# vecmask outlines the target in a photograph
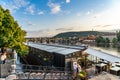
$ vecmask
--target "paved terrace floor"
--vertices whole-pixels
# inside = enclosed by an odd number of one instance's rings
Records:
[[[20,74],[16,74],[18,75],[12,74],[14,75],[9,75],[9,76],[5,78],[7,79],[0,79],[1,80],[12,80],[16,79],[23,80],[23,79],[30,80],[28,79],[36,80],[36,79],[39,80],[70,80],[72,79],[68,79],[68,78],[67,74],[61,73],[63,74],[55,73],[50,74],[52,73],[45,73],[47,74],[43,73],[29,73],[31,74],[27,73],[22,73]],[[29,77],[30,78],[28,78],[28,77]]]
[[[119,76],[117,76],[107,73],[103,73],[96,76],[91,77],[93,78],[87,79],[90,80],[120,80]],[[12,80],[16,79],[16,75],[9,75],[6,79],[0,78],[0,80]],[[39,78],[40,80],[40,76],[38,76]],[[31,79],[33,79],[32,77]],[[57,80],[56,78],[55,80]],[[64,80],[64,79],[63,78],[63,80]],[[67,80],[67,79],[66,78],[66,80]]]
[[[104,72],[104,71],[100,73],[95,73],[95,67],[93,67],[86,69],[86,70],[88,74],[89,78],[88,80],[120,80],[120,76],[118,76],[111,74],[107,72]]]
[[[96,76],[94,76],[87,80],[120,80],[120,77],[118,76],[113,75],[108,73],[103,73],[101,74],[100,74]]]

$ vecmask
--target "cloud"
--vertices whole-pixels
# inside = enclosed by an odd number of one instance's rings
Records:
[[[93,13],[93,9],[92,9],[88,11],[87,10],[86,15],[89,15]]]
[[[73,27],[69,27],[71,28],[64,28],[50,29],[43,29],[35,31],[27,31],[27,36],[25,37],[51,37],[59,33],[63,32],[72,31],[73,29]]]
[[[25,10],[29,13],[32,14],[34,14],[35,10],[35,6],[33,5],[28,6]]]
[[[114,26],[116,24],[109,24],[105,25],[97,25],[93,27],[99,27],[104,28]]]
[[[104,24],[104,25],[107,24],[119,24],[120,22],[120,15],[119,17],[120,13],[120,9],[119,11],[120,7],[119,2],[118,4],[116,3],[115,5],[111,5],[111,7],[101,12],[94,14],[93,17],[95,23]],[[112,28],[112,27],[111,26],[111,28]]]
[[[66,0],[66,3],[70,3],[70,0]]]
[[[42,30],[34,31],[27,31],[27,36],[25,37],[51,37],[56,34],[54,31],[55,30],[43,29]]]
[[[82,14],[81,13],[77,13],[77,16],[82,16]]]
[[[97,25],[93,26],[94,29],[103,30],[101,31],[106,30],[112,30],[118,28],[119,30],[120,24],[102,24],[101,25]]]
[[[93,27],[101,27],[103,25],[96,25]]]
[[[69,31],[73,30],[73,27],[69,27],[71,28],[59,28],[55,30],[57,31]]]
[[[24,7],[29,4],[31,3],[26,0],[13,0],[16,6],[20,7]]]
[[[35,26],[37,24],[35,24],[30,21],[29,20],[27,25],[30,26]]]
[[[85,14],[88,15],[92,12],[89,11]]]
[[[1,2],[0,6],[1,4],[4,9],[8,9],[13,13],[17,11],[15,10],[20,10],[18,9],[23,8],[29,5],[31,3],[29,1],[23,0],[11,0],[9,1],[8,1],[4,2],[6,1],[1,1]]]
[[[61,10],[61,5],[57,3],[54,3],[50,1],[48,3],[49,8],[50,7],[52,15],[53,14],[58,14]]]
[[[64,14],[70,14],[72,12],[69,10],[65,10],[61,12]]]
[[[43,11],[39,11],[38,14],[39,15],[45,14],[44,13]]]
[[[109,27],[114,25],[105,25],[102,27]]]

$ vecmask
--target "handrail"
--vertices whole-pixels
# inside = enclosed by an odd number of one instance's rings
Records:
[[[18,80],[20,79],[23,79],[23,77],[26,79],[31,79],[31,76],[32,78],[36,79],[38,76],[40,79],[39,80],[46,80],[46,78],[49,78],[50,80],[56,80],[56,78],[57,78],[61,80],[63,79],[63,80],[70,80],[72,78],[70,73],[70,71],[52,71],[52,70],[31,70],[31,69],[28,69],[27,70],[25,69],[23,71],[25,71],[26,72],[20,73],[18,72],[18,73],[16,73],[16,76],[17,76]],[[54,79],[54,77],[57,77]],[[22,77],[22,76],[24,76]],[[47,80],[49,80],[47,79]],[[17,69],[16,69],[17,70]],[[38,75],[39,74],[39,75]],[[21,76],[20,75],[21,75]],[[64,78],[64,79],[63,78]]]
[[[57,69],[58,68],[63,68],[61,67],[56,67],[50,66],[52,67],[47,66],[43,66],[33,65],[20,64],[13,64],[19,66],[20,65],[22,68],[19,69],[18,67],[14,68],[15,72],[13,73],[9,73],[9,75],[14,74],[17,76],[16,79],[19,80],[23,77],[18,76],[21,75],[28,76],[25,78],[29,80],[30,78],[31,80],[31,76],[34,77],[35,80],[37,78],[33,76],[37,76],[37,74],[37,73],[44,74],[43,76],[45,77],[40,77],[40,79],[38,80],[46,80],[46,77],[47,79],[49,75],[51,79],[51,80],[55,80],[57,79],[53,79],[53,76],[60,79],[62,78],[66,78],[62,80],[71,80],[68,78],[71,78],[71,72],[70,71]],[[11,64],[11,63],[13,60],[8,61],[10,62],[10,66]],[[34,72],[36,75],[32,75]],[[7,65],[9,64],[5,64],[3,65]],[[21,73],[20,71],[21,69]],[[7,74],[6,76],[8,76]]]
[[[31,69],[36,70],[34,69],[41,70],[45,70],[43,69],[50,70],[54,70],[65,71],[69,71],[71,69],[67,68],[61,67],[47,66],[43,66],[35,65],[30,65],[26,64],[28,65],[24,64],[16,64],[16,65],[20,66],[18,65],[22,66],[23,69]]]
[[[48,66],[44,66],[32,65],[20,64],[16,64],[19,65],[23,68],[19,69],[17,68],[15,69],[16,73],[14,73],[18,76],[21,75],[25,75],[26,76],[27,75],[26,79],[31,79],[32,73],[34,74],[37,74],[35,75],[32,76],[38,76],[36,75],[38,74],[36,73],[45,74],[43,75],[41,80],[46,80],[46,79],[48,76],[49,73],[49,76],[55,76],[56,78],[60,78],[60,79],[64,77],[67,78],[63,80],[69,80],[70,77],[71,79],[71,71],[67,70],[63,67],[58,67]],[[22,73],[18,72],[22,69]],[[57,80],[55,79],[50,79],[53,80]],[[17,78],[22,78],[20,77],[19,77]]]

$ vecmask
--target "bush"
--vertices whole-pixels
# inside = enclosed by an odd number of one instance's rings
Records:
[[[78,76],[82,78],[85,78],[87,75],[88,74],[84,71],[80,71],[82,72],[78,73]]]

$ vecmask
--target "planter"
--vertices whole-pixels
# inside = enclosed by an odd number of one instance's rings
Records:
[[[87,76],[86,72],[84,71],[80,71],[82,72],[78,73],[78,78],[82,80],[87,80],[86,76]]]

